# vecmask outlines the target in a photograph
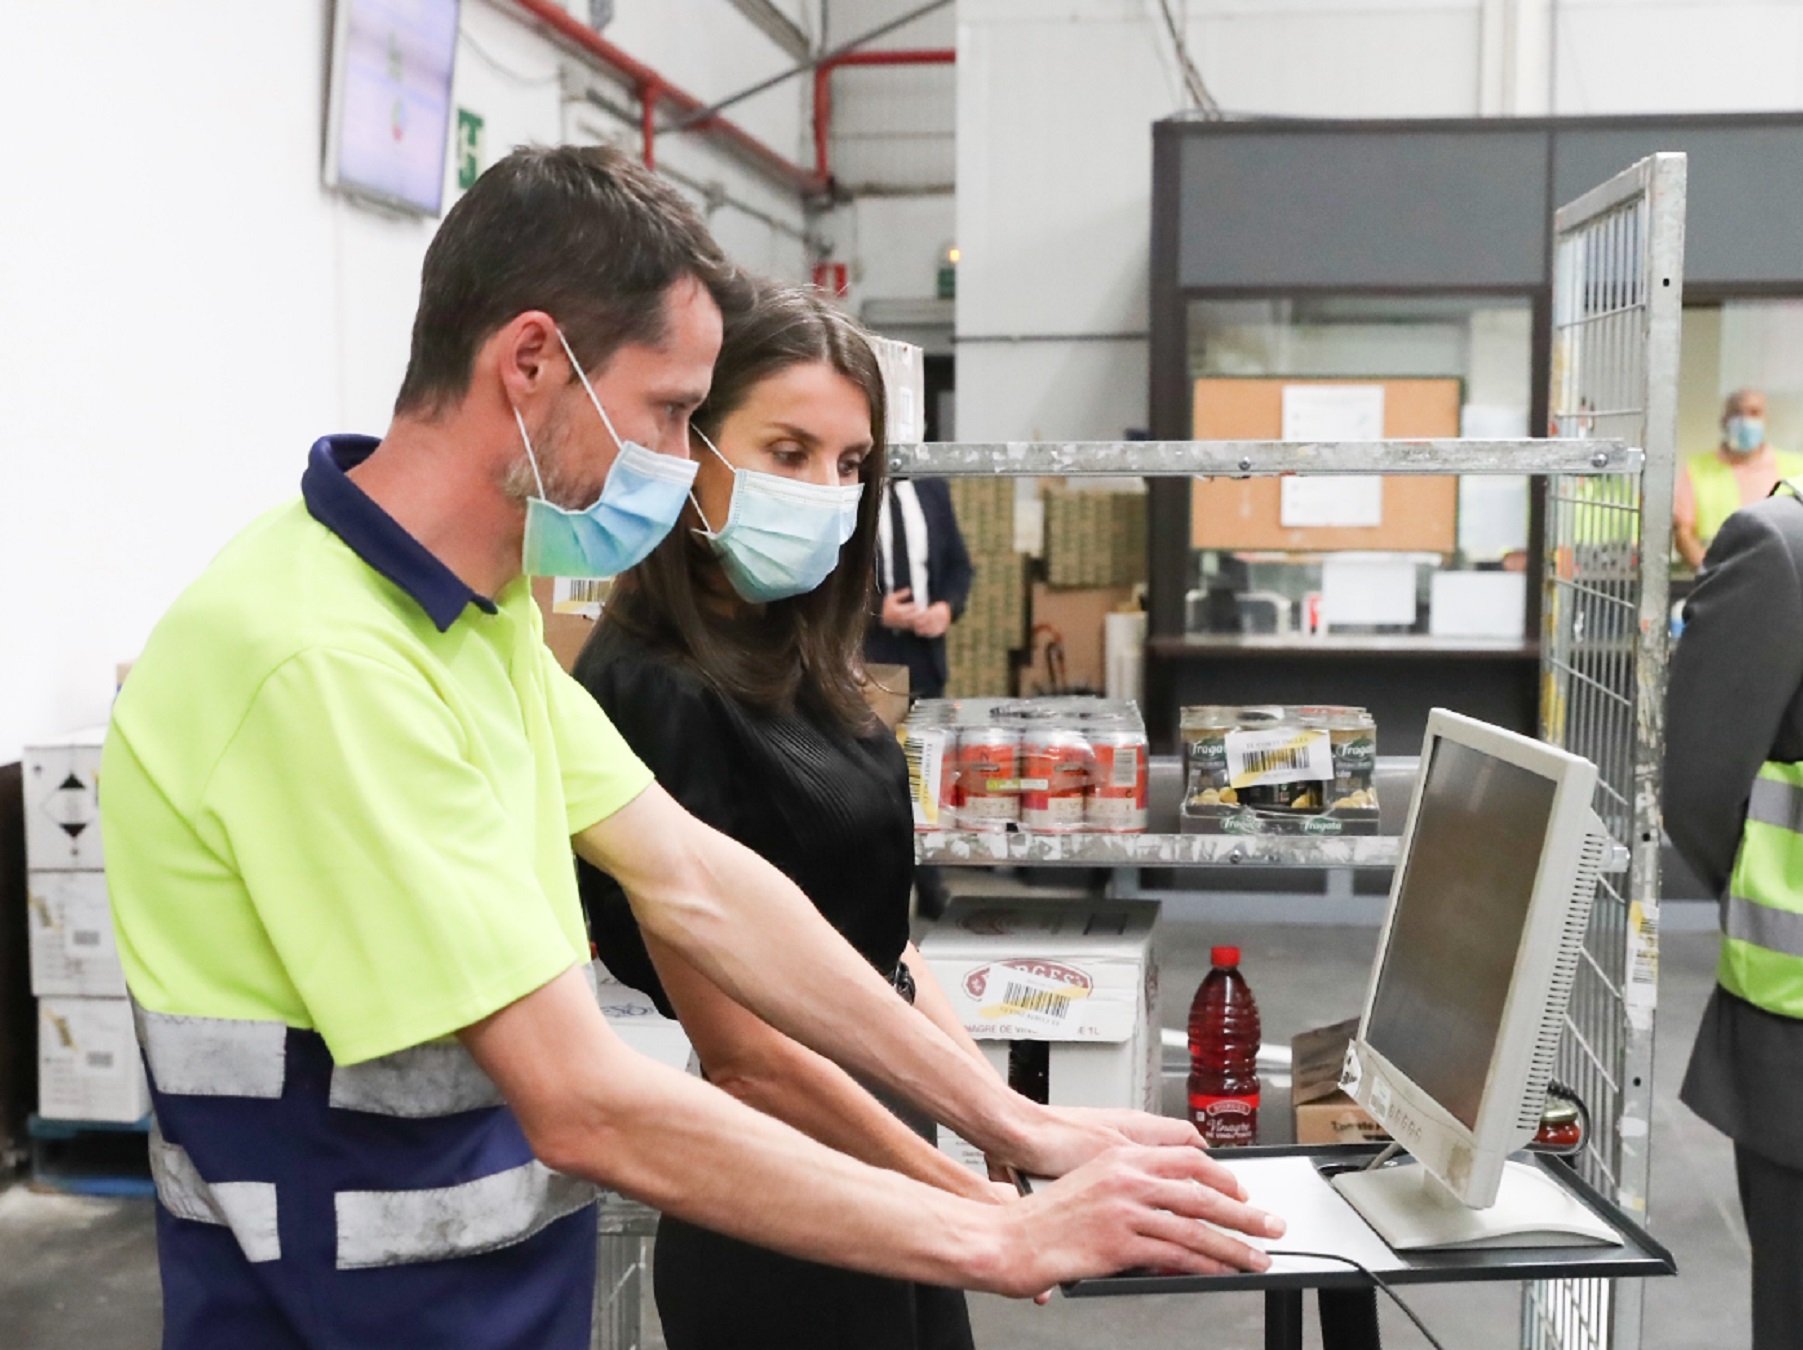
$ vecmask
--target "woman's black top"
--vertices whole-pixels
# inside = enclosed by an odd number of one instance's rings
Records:
[[[908,938],[908,906],[913,873],[913,832],[904,755],[893,734],[880,726],[861,738],[798,713],[766,716],[715,693],[693,669],[660,657],[614,627],[603,624],[585,648],[573,670],[666,791],[696,817],[757,853],[793,880],[841,935],[885,976],[895,969]],[[666,1016],[674,1016],[621,888],[604,873],[583,864],[579,881],[600,957],[616,978],[652,996]]]
[[[750,848],[786,874],[859,952],[886,976],[896,968],[908,938],[908,904],[913,872],[913,835],[905,759],[893,735],[880,727],[862,738],[803,714],[766,715],[716,693],[691,667],[650,651],[638,641],[604,622],[573,669],[664,788],[693,815]],[[664,1333],[671,1350],[723,1350],[770,1344],[802,1350],[970,1350],[971,1336],[963,1298],[957,1291],[864,1275],[780,1255],[665,1216],[659,1227],[654,1282]],[[614,976],[651,996],[666,1015],[674,1015],[623,892],[609,876],[582,862],[578,877],[599,955]]]

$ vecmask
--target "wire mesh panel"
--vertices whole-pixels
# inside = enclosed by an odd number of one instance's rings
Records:
[[[652,1250],[659,1220],[658,1212],[614,1192],[604,1192],[597,1206],[597,1272],[590,1350],[664,1350],[665,1344],[651,1296]]]
[[[1597,809],[1611,834],[1630,848],[1630,869],[1602,879],[1560,1051],[1559,1076],[1589,1105],[1595,1126],[1579,1170],[1631,1213],[1644,1214],[1647,1201],[1658,942],[1660,799],[1686,167],[1683,155],[1657,155],[1641,162],[1559,212],[1555,224],[1551,411],[1556,435],[1618,438],[1645,451],[1643,473],[1548,478],[1542,649],[1542,736],[1595,762],[1599,770]],[[1640,1338],[1640,1286],[1574,1281],[1533,1285],[1524,1294],[1523,1342],[1533,1350],[1638,1346]]]

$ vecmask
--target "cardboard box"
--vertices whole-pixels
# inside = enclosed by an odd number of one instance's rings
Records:
[[[532,594],[541,611],[546,641],[563,670],[570,671],[599,619],[602,605],[611,582],[565,578],[533,577],[531,581]]]
[[[1357,1031],[1357,1018],[1300,1034],[1292,1039],[1292,1096],[1296,1144],[1355,1143],[1390,1140],[1388,1133],[1338,1086],[1348,1044]]]
[[[150,1110],[149,1091],[136,1043],[130,1004],[126,999],[52,997],[39,1000],[38,1036],[39,1114],[47,1119],[128,1123],[142,1119]]]
[[[104,864],[99,817],[99,767],[105,727],[97,727],[24,747],[23,758],[25,833],[27,867],[35,871],[58,870],[100,870]]]
[[[1155,902],[1048,902],[959,899],[922,942],[921,950],[968,1032],[989,1050],[995,1044],[1005,1070],[1006,1043],[1017,1039],[1051,1042],[1048,1101],[1056,1105],[1157,1108],[1160,1091],[1160,1041],[1155,1020],[1158,968],[1153,940],[1159,908]]]
[[[886,410],[885,442],[892,446],[918,443],[924,439],[925,393],[923,348],[893,339],[872,336],[870,340],[884,383]]]
[[[27,903],[32,992],[38,996],[68,996],[124,998],[127,992],[119,960],[103,871],[43,871],[28,874]]]
[[[663,1016],[649,997],[622,983],[596,961],[591,968],[594,976],[597,1001],[610,1026],[631,1049],[671,1068],[687,1070],[692,1053],[691,1044],[679,1021]]]

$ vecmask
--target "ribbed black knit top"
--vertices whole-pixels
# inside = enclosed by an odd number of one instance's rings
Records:
[[[712,690],[692,668],[648,651],[638,640],[603,622],[582,653],[572,673],[597,700],[664,789],[692,814],[762,856],[793,880],[835,928],[884,975],[895,969],[908,937],[908,904],[913,875],[913,834],[904,755],[892,733],[882,728],[858,738],[801,713],[765,716]],[[615,977],[652,997],[665,1015],[674,1015],[621,888],[605,873],[579,862],[579,883],[600,957]]]

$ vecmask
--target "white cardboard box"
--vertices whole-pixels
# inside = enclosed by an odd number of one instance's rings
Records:
[[[1001,1072],[1006,1072],[1007,1044],[1016,1039],[1049,1041],[1048,1100],[1052,1105],[1159,1108],[1161,1044],[1155,1015],[1158,977],[1155,935],[1159,906],[1153,902],[1013,901],[957,900],[921,943],[921,951],[964,1025]]]
[[[925,390],[923,349],[915,345],[891,339],[873,336],[870,341],[883,378],[887,411],[885,440],[891,445],[916,443],[924,439]]]
[[[27,906],[32,992],[38,996],[70,996],[124,998],[127,992],[119,959],[103,871],[41,871],[28,874]]]
[[[1157,902],[1124,900],[1015,902],[965,899],[955,901],[920,944],[921,953],[964,1025],[999,1073],[1008,1073],[1008,1043],[1017,1040],[1049,1041],[1046,1099],[1054,1106],[1127,1106],[1155,1112],[1160,1107],[1162,1043],[1158,1031]],[[977,1172],[984,1168],[982,1151],[941,1126],[939,1148]]]
[[[149,1093],[136,1042],[130,1004],[127,999],[52,997],[39,1000],[38,1034],[39,1114],[50,1119],[130,1123],[145,1117],[150,1108]]]
[[[680,1022],[663,1016],[649,997],[622,983],[598,961],[592,967],[596,980],[597,1000],[611,1028],[634,1050],[664,1065],[681,1070],[687,1068],[691,1054],[691,1044]]]
[[[100,758],[105,729],[98,727],[23,748],[23,767],[26,861],[31,870],[99,870],[104,866],[99,818],[98,785]]]

